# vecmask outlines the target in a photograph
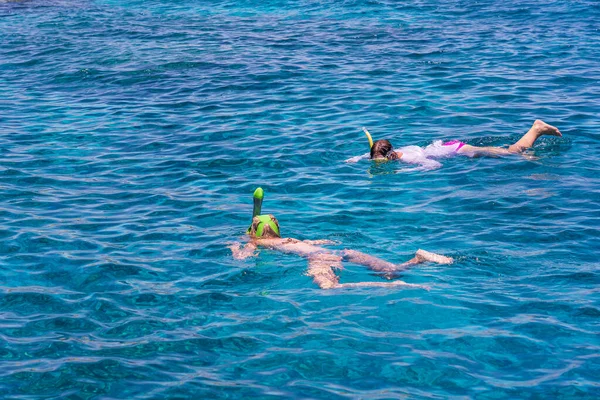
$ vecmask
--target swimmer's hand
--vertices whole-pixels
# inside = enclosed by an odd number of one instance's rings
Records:
[[[314,245],[327,245],[325,244],[334,245],[338,245],[341,243],[337,241],[328,240],[324,239],[322,240],[304,240],[303,242],[307,244]]]
[[[530,161],[535,161],[540,160],[540,158],[536,156],[529,154],[522,153],[521,155],[525,160]]]
[[[347,163],[356,163],[363,159],[369,159],[370,157],[370,153],[365,153],[365,154],[358,156],[353,157],[346,160],[344,161]]]
[[[252,243],[248,243],[242,248],[241,243],[237,242],[227,247],[232,251],[233,258],[238,260],[242,260],[249,257],[253,257],[257,255],[255,252],[256,250],[256,245]]]

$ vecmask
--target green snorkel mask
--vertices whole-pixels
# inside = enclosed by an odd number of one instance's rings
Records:
[[[261,238],[263,235],[264,229],[267,224],[270,227],[272,231],[276,233],[279,238],[280,236],[279,228],[270,215],[261,215],[257,217],[261,220],[257,226],[256,230],[255,235],[257,238]]]
[[[279,228],[274,218],[270,215],[261,215],[262,203],[264,197],[264,193],[262,188],[257,188],[254,193],[253,198],[254,198],[253,217],[253,221],[256,216],[259,220],[255,233],[254,232],[255,237],[260,238],[262,237],[264,232],[265,226],[269,226],[271,230],[277,234],[280,238],[280,233]],[[251,232],[252,224],[247,231],[248,235]]]

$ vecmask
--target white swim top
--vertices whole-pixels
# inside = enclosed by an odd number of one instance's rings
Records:
[[[443,143],[440,139],[424,148],[417,146],[406,146],[394,150],[403,154],[399,161],[411,164],[418,165],[419,169],[430,170],[439,168],[442,165],[436,159],[448,157],[455,155],[462,145],[462,142],[456,141]],[[360,156],[353,157],[347,160],[348,163],[354,163],[364,158],[369,158],[371,153],[367,153]]]

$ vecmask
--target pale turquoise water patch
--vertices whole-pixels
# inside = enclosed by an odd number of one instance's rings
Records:
[[[392,398],[397,397],[550,398],[599,397],[599,272],[600,202],[598,38],[600,10],[592,0],[548,5],[532,1],[414,2],[411,6],[389,1],[243,2],[38,0],[0,3],[0,325],[0,392],[6,398]],[[266,251],[248,261],[234,261],[226,246],[241,237],[250,220],[252,190],[259,184],[267,191],[264,209],[277,215],[285,235],[308,239],[328,238],[398,263],[420,248],[455,256],[453,266],[424,265],[402,275],[406,282],[428,284],[432,290],[386,290],[320,291],[305,274],[305,260]],[[479,145],[505,145],[519,137],[537,117],[558,126],[565,138],[543,138],[535,149],[538,160],[452,158],[436,171],[409,171],[401,164],[343,163],[368,148],[360,127],[366,125],[377,138],[388,137],[397,145],[426,144],[438,139],[460,139]],[[345,282],[381,279],[351,264],[340,275]]]

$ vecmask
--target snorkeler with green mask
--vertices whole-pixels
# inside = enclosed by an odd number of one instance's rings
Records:
[[[279,223],[272,214],[262,215],[261,211],[264,194],[263,189],[257,188],[254,194],[254,207],[252,223],[247,232],[250,238],[249,242],[243,246],[240,242],[229,246],[235,259],[239,260],[255,256],[258,248],[262,247],[286,253],[298,255],[307,259],[309,264],[307,275],[311,276],[316,284],[322,289],[350,288],[359,287],[410,287],[427,288],[419,285],[409,284],[400,280],[396,280],[389,282],[375,282],[339,283],[339,277],[335,274],[334,269],[343,269],[342,262],[344,261],[366,266],[375,272],[382,273],[385,278],[390,279],[396,278],[397,274],[413,265],[425,262],[432,262],[440,264],[452,264],[452,258],[421,250],[418,250],[412,259],[402,264],[395,264],[364,253],[353,250],[331,250],[320,246],[328,244],[338,244],[329,240],[300,240],[292,238],[281,238]]]

